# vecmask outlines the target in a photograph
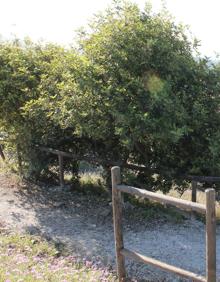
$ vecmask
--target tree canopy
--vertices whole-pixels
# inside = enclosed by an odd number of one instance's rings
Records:
[[[16,136],[15,141],[23,144],[22,152],[27,165],[33,164],[30,154],[34,144],[40,144],[80,154],[96,156],[104,166],[108,167],[116,161],[126,168],[130,163],[145,169],[137,169],[136,176],[144,182],[150,182],[154,189],[164,187],[164,192],[173,183],[179,181],[181,175],[191,174],[204,175],[220,175],[220,129],[219,96],[220,84],[218,67],[211,64],[209,60],[198,56],[197,42],[189,39],[185,27],[175,23],[170,15],[164,10],[157,14],[153,13],[148,4],[143,12],[136,5],[129,2],[115,1],[109,9],[98,15],[91,21],[87,30],[80,30],[76,48],[65,49],[53,44],[46,45],[34,44],[30,42],[1,42],[0,50],[0,124],[4,131]]]

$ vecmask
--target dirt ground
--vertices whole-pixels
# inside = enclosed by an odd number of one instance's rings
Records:
[[[11,228],[20,232],[28,232],[32,234],[38,234],[50,240],[54,240],[65,248],[74,255],[83,258],[88,258],[96,261],[115,269],[114,238],[112,220],[112,208],[110,200],[105,197],[98,197],[92,193],[84,194],[66,187],[62,189],[59,187],[50,187],[35,185],[27,183],[19,184],[17,178],[6,174],[0,173],[0,221],[5,224],[7,228]],[[124,212],[124,241],[125,247],[138,251],[143,254],[203,275],[205,274],[205,231],[204,224],[193,217],[188,217],[179,223],[174,222],[162,216],[158,218],[149,220],[144,217],[143,208],[137,208],[130,204],[126,204]],[[135,263],[132,261],[126,261],[128,273],[130,277],[136,278],[141,282],[143,278],[146,281],[187,281],[167,273],[154,268]],[[220,225],[217,228],[217,259],[218,275],[220,275],[220,232]]]

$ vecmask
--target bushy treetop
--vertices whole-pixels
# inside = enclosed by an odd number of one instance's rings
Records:
[[[139,171],[138,176],[148,181],[152,180],[155,186],[177,181],[183,174],[220,175],[220,149],[219,82],[219,69],[207,60],[198,56],[196,43],[189,39],[185,27],[176,24],[165,10],[155,15],[147,4],[143,12],[136,5],[129,2],[115,1],[110,9],[95,17],[90,23],[88,31],[82,30],[79,34],[77,48],[66,50],[58,46],[50,45],[42,46],[31,44],[22,45],[10,43],[0,43],[0,121],[4,126],[6,131],[10,128],[19,135],[28,136],[31,144],[35,142],[49,146],[94,155],[104,160],[118,161],[125,166],[130,163],[147,167],[144,172]]]

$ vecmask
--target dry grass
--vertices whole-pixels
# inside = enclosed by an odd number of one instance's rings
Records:
[[[191,190],[187,190],[183,193],[182,197],[176,190],[173,189],[172,188],[168,194],[168,195],[176,198],[180,198],[186,200],[191,201]],[[198,190],[197,191],[197,202],[203,204],[205,204],[206,200],[205,196],[205,192]],[[216,202],[216,216],[219,221],[220,219],[220,204],[217,200]]]
[[[85,173],[80,173],[80,184],[83,185],[89,185],[100,186],[104,186],[104,180],[101,174],[99,174],[95,172],[83,172]]]

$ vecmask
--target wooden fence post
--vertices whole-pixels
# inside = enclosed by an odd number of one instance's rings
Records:
[[[5,157],[1,144],[0,145],[0,155],[3,161],[5,161]]]
[[[58,154],[59,166],[59,174],[60,186],[63,187],[64,187],[64,176],[63,161],[63,156],[60,154]]]
[[[18,167],[19,175],[22,176],[23,174],[22,160],[20,148],[20,144],[17,144],[16,147],[17,153]]]
[[[208,189],[205,191],[206,197],[206,270],[207,282],[216,282],[216,224],[215,203],[215,190],[213,189]]]
[[[125,281],[126,275],[124,256],[121,253],[121,251],[124,247],[123,241],[122,220],[122,209],[121,196],[121,192],[117,190],[117,185],[121,183],[120,174],[120,168],[118,167],[114,167],[111,169],[112,185],[112,196],[113,214],[114,232],[115,240],[116,258],[117,268],[117,272],[119,280],[119,282],[121,282]]]
[[[3,161],[5,161],[5,155],[2,148],[2,145],[0,143],[0,155]]]
[[[191,200],[192,202],[196,202],[197,200],[197,182],[193,180],[191,184],[192,185],[192,189]]]

